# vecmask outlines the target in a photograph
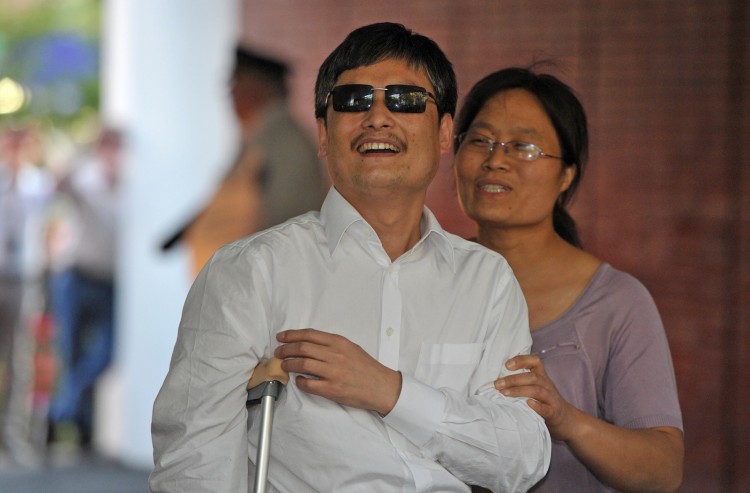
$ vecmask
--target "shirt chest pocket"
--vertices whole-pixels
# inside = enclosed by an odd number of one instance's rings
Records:
[[[600,416],[597,406],[597,395],[594,375],[588,357],[577,338],[570,337],[557,340],[538,348],[534,347],[534,352],[539,355],[544,364],[547,375],[552,379],[563,398],[578,408],[593,416]]]
[[[484,347],[482,343],[452,344],[422,343],[417,366],[414,377],[434,388],[447,387],[463,393],[468,392],[470,380],[480,361]]]

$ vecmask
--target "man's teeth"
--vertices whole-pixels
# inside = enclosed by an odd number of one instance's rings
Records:
[[[395,153],[400,152],[398,147],[391,144],[383,143],[364,143],[358,147],[358,152],[369,152],[382,151],[393,152]]]
[[[485,184],[480,187],[481,190],[484,191],[493,193],[497,193],[509,190],[507,187],[501,185],[493,184]]]

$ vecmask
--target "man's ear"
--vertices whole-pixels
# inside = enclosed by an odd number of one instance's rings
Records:
[[[440,135],[440,154],[447,154],[452,151],[453,137],[453,119],[451,115],[446,112],[441,118],[439,131]]]
[[[322,158],[327,156],[327,147],[328,143],[327,130],[326,120],[323,118],[318,118],[316,121],[317,125],[318,135],[318,156]]]

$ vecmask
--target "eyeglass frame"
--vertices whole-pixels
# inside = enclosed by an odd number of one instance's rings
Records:
[[[491,156],[496,149],[498,145],[503,149],[503,154],[510,157],[515,157],[510,155],[510,150],[509,146],[512,144],[522,144],[535,150],[536,157],[529,159],[515,158],[525,162],[532,162],[544,157],[549,158],[558,159],[565,162],[564,158],[545,153],[540,147],[535,144],[529,142],[517,140],[512,140],[505,142],[495,140],[478,133],[476,134],[482,137],[480,140],[486,143],[487,157]],[[472,131],[466,131],[454,137],[459,143],[459,149],[461,148],[466,136],[471,133],[477,133]]]
[[[389,84],[384,87],[377,87],[367,84],[342,84],[332,88],[326,96],[325,103],[326,108],[330,99],[332,109],[337,112],[348,113],[360,113],[369,111],[372,107],[374,103],[374,91],[378,90],[386,92],[399,88],[401,92],[408,92],[403,89],[408,88],[409,92],[423,94],[425,97],[424,105],[420,111],[399,111],[392,108],[389,104],[387,94],[384,101],[386,108],[390,111],[395,113],[416,114],[420,114],[425,112],[427,107],[427,101],[431,98],[437,106],[437,100],[435,95],[422,86],[407,84]],[[351,87],[369,88],[369,94],[363,96],[369,100],[369,106],[363,109],[353,109],[349,110],[343,109],[336,109],[332,97],[338,88]]]

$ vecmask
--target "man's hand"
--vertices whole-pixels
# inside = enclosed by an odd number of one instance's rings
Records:
[[[297,387],[306,392],[324,397],[343,405],[375,411],[384,416],[390,412],[397,402],[401,388],[401,374],[381,364],[357,345],[342,336],[313,329],[286,330],[277,334],[276,339],[283,344],[277,348],[274,355],[283,360],[281,367],[286,372],[299,374],[295,380]]]
[[[506,368],[513,370],[525,369],[530,371],[515,374],[500,378],[495,381],[495,388],[503,394],[510,397],[529,397],[528,405],[536,412],[543,417],[552,437],[559,440],[569,439],[575,425],[576,409],[563,399],[553,382],[546,373],[543,362],[537,355],[521,355],[510,359],[506,363]]]

